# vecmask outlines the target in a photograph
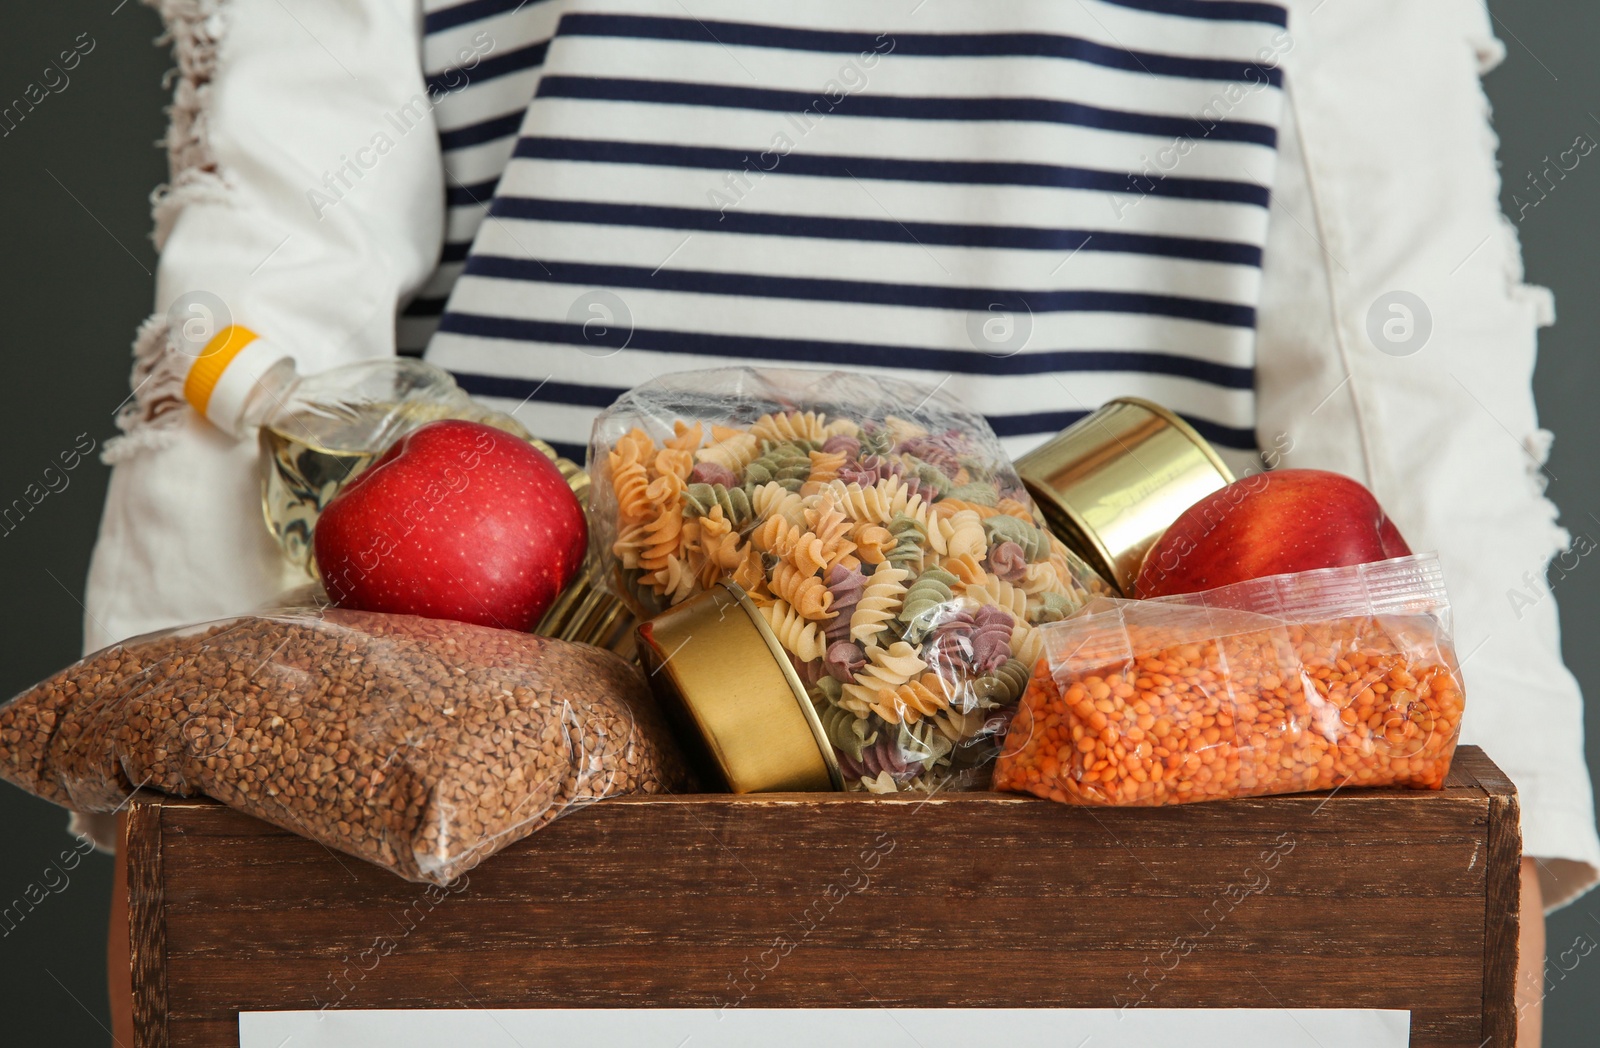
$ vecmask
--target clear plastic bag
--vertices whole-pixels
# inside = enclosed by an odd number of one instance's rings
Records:
[[[1045,658],[1038,663],[996,766],[994,786],[1079,804],[1150,805],[1359,786],[1442,788],[1455,749],[1465,697],[1453,645],[1449,608],[1436,555],[1427,554],[1367,564],[1269,577],[1193,594],[1139,601],[1099,600],[1045,631]]]
[[[0,706],[0,778],[77,811],[113,811],[141,786],[181,796],[203,795],[416,880],[441,884],[576,806],[615,794],[679,789],[684,775],[639,670],[614,655],[589,646],[444,620],[317,608],[308,593],[285,609],[152,634],[103,649]]]
[[[1062,617],[1108,586],[1051,535],[985,421],[943,393],[920,385],[850,372],[733,368],[668,375],[632,389],[596,420],[589,455],[593,556],[607,558],[609,582],[643,619],[729,578],[743,588],[799,671],[850,787],[882,792],[984,784],[994,746],[1041,650],[1035,626]]]

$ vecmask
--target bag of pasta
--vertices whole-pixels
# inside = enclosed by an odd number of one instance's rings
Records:
[[[987,784],[988,763],[1041,650],[1036,626],[1061,618],[1107,587],[1085,564],[1052,537],[984,419],[947,395],[918,384],[841,372],[733,368],[668,375],[630,390],[596,421],[588,459],[594,479],[591,534],[617,593],[645,620],[727,579],[740,587],[791,662],[816,716],[811,720],[847,786],[881,792]]]
[[[1142,600],[1095,600],[1070,619],[1045,629],[1045,653],[1025,694],[996,767],[994,786],[1070,803],[1097,805],[1156,805],[1359,786],[1442,788],[1455,749],[1465,697],[1452,639],[1449,608],[1436,555],[1428,554],[1261,578],[1201,592]]]

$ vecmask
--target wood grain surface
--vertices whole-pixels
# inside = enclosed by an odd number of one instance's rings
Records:
[[[1411,1009],[1413,1046],[1512,1047],[1520,841],[1514,789],[1480,750],[1463,746],[1444,791],[1352,790],[1154,809],[1088,809],[993,793],[893,799],[847,794],[618,798],[573,813],[481,865],[447,889],[419,885],[212,803],[147,796],[135,802],[129,828],[137,1031],[142,1048],[236,1045],[239,1010],[584,1006],[1366,1007]]]

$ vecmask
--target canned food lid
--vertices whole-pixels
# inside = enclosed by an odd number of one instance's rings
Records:
[[[1138,397],[1115,398],[1016,461],[1017,471],[1057,536],[1091,563],[1096,571],[1125,594],[1130,593],[1144,554],[1166,528],[1196,500],[1232,482],[1232,475],[1218,454],[1192,426],[1165,407]]]
[[[720,584],[739,599],[742,608],[761,637],[774,661],[778,666],[824,760],[835,790],[844,789],[843,774],[825,728],[793,663],[765,618],[760,615],[756,607],[742,588],[730,580]]]
[[[740,587],[726,581],[649,619],[638,627],[639,650],[653,689],[701,771],[736,793],[796,790],[807,791],[843,789],[843,775],[802,681],[753,603]]]

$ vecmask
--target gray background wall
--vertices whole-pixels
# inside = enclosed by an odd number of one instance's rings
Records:
[[[164,154],[152,146],[164,131],[166,53],[150,44],[161,28],[153,11],[131,0],[59,0],[9,6],[7,32],[0,35],[0,97],[9,100],[43,77],[49,61],[86,33],[95,46],[47,99],[0,142],[0,209],[7,248],[0,255],[5,371],[0,383],[0,504],[22,494],[83,433],[100,443],[115,432],[111,416],[127,393],[128,347],[134,328],[149,310],[155,255],[148,238],[147,191],[165,177]],[[1592,464],[1600,435],[1600,356],[1592,350],[1600,325],[1594,274],[1600,270],[1600,153],[1572,172],[1519,220],[1530,281],[1554,288],[1561,322],[1543,335],[1536,385],[1543,423],[1556,433],[1551,489],[1569,529],[1600,541],[1600,484]],[[1496,112],[1508,214],[1530,173],[1583,133],[1600,142],[1600,8],[1567,0],[1495,0],[1491,5],[1510,56],[1485,82]],[[108,909],[109,860],[94,855],[0,942],[0,1043],[69,1046],[108,1044],[102,948]],[[0,696],[20,690],[78,656],[83,582],[109,471],[91,458],[72,472],[66,489],[48,495],[0,544],[0,573],[7,599],[0,602]],[[0,783],[0,902],[19,896],[69,844],[61,811]],[[1591,696],[1587,728],[1593,767],[1600,745],[1600,569],[1587,558],[1555,583],[1565,631],[1567,659]],[[1586,960],[1570,973],[1549,969],[1547,1045],[1592,1045],[1600,1015],[1600,960]],[[1553,953],[1565,949],[1581,934],[1600,937],[1600,892],[1554,916],[1548,930]]]

